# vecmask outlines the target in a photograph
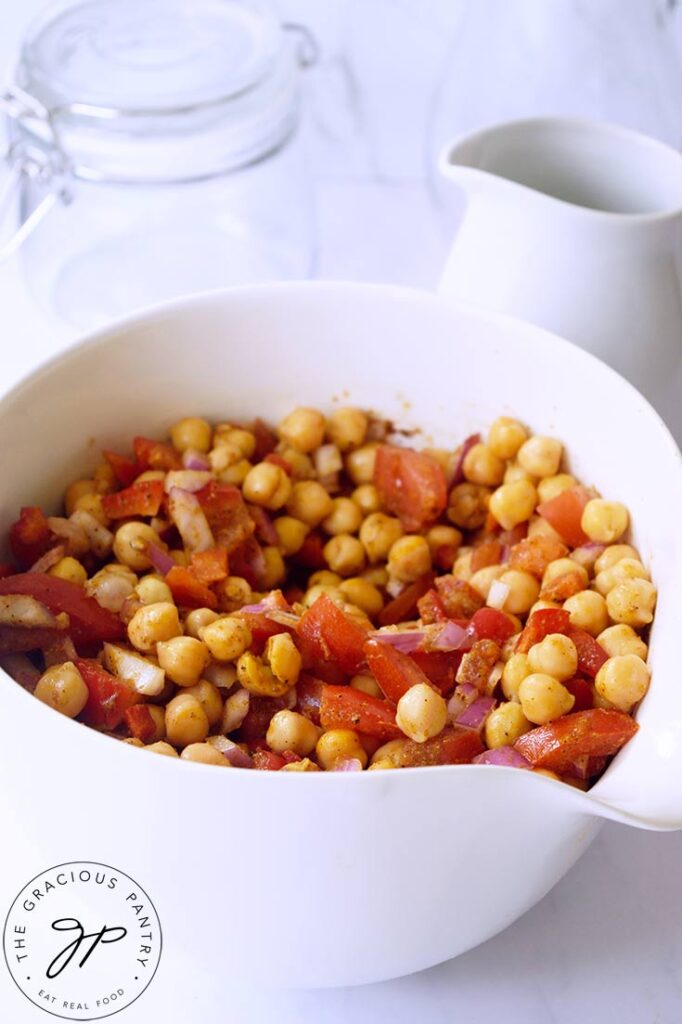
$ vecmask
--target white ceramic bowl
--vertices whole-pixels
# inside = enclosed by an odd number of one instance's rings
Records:
[[[0,818],[14,838],[0,847],[0,907],[7,907],[24,881],[50,865],[81,858],[111,863],[140,881],[155,902],[165,933],[160,979],[149,989],[145,1010],[161,1010],[171,987],[181,1002],[195,984],[240,978],[301,987],[356,984],[407,974],[456,955],[497,933],[542,897],[585,850],[605,816],[652,828],[682,827],[682,692],[680,673],[682,469],[678,450],[660,419],[631,386],[588,354],[538,329],[499,317],[450,307],[436,298],[407,290],[344,284],[314,284],[242,289],[181,301],[104,330],[44,366],[0,401],[3,479],[0,525],[3,534],[22,503],[57,506],[65,483],[94,467],[101,446],[124,450],[133,432],[155,436],[184,414],[239,420],[260,414],[274,421],[298,403],[330,408],[339,400],[378,410],[405,426],[420,426],[437,443],[452,443],[504,412],[565,441],[574,473],[631,508],[635,539],[659,589],[659,607],[651,638],[652,687],[639,712],[640,731],[588,795],[540,776],[505,768],[466,766],[357,774],[294,775],[217,769],[147,755],[55,714],[5,676],[0,679],[0,776],[12,780],[0,790]]]

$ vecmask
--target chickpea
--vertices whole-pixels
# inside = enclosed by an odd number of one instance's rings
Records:
[[[272,546],[267,546],[262,549],[262,553],[264,564],[262,575],[262,584],[265,590],[271,590],[283,583],[286,577],[286,566],[282,555],[278,547]]]
[[[577,562],[570,558],[567,557],[555,559],[548,564],[543,575],[542,580],[543,587],[567,573],[578,574],[582,582],[583,587],[587,587],[589,580],[589,576],[587,570]]]
[[[209,623],[200,632],[200,637],[208,649],[212,657],[219,661],[234,661],[238,658],[251,646],[252,640],[251,630],[245,620],[236,615],[221,617]]]
[[[639,560],[639,555],[636,549],[630,545],[626,544],[608,545],[595,561],[594,569],[596,574],[600,573],[611,568],[616,564],[623,559],[632,559]]]
[[[192,762],[226,767],[230,767],[230,762],[220,751],[210,744],[206,742],[195,742],[185,746],[180,756],[182,759],[192,761]]]
[[[308,581],[308,586],[326,586],[337,587],[342,581],[342,577],[336,572],[329,570],[318,570],[309,576]]]
[[[515,457],[520,447],[526,440],[528,436],[527,430],[520,421],[509,417],[501,416],[492,423],[488,436],[488,444],[493,453],[501,459],[507,460]]]
[[[365,519],[360,528],[359,536],[370,562],[374,563],[386,560],[392,547],[403,535],[403,527],[398,518],[389,516],[381,512],[371,514]]]
[[[212,428],[206,420],[195,417],[187,417],[178,421],[171,427],[170,432],[171,441],[176,450],[182,452],[188,449],[194,449],[202,453],[208,452],[211,446],[212,434]]]
[[[227,424],[218,424],[215,429],[213,437],[213,443],[214,447],[227,444],[238,450],[242,458],[246,459],[250,459],[254,453],[256,444],[256,439],[254,434],[250,431]]]
[[[448,519],[457,527],[463,529],[476,529],[483,525],[486,518],[491,491],[481,485],[470,483],[462,483],[454,487],[450,493],[448,508],[446,514]]]
[[[157,643],[156,650],[158,661],[160,666],[171,680],[181,686],[192,686],[197,682],[209,660],[209,654],[205,644],[198,639],[188,636],[177,636],[167,641]]]
[[[532,673],[540,673],[551,676],[560,682],[573,678],[577,672],[578,658],[576,646],[570,638],[562,634],[554,633],[547,636],[541,641],[531,647],[528,653],[528,659]]]
[[[365,693],[378,698],[383,698],[383,694],[378,684],[373,676],[367,673],[359,673],[352,677],[350,683],[351,687]]]
[[[280,633],[269,637],[265,647],[264,659],[278,680],[290,687],[296,684],[302,667],[302,661],[301,656],[290,634],[286,633]]]
[[[343,581],[338,587],[345,600],[359,608],[369,616],[374,617],[382,610],[384,602],[381,593],[377,587],[361,577],[353,577]]]
[[[427,531],[426,538],[433,557],[441,547],[450,547],[454,549],[458,549],[462,543],[463,537],[462,532],[452,526],[442,525],[435,525]]]
[[[514,483],[523,480],[536,486],[537,478],[521,467],[517,462],[513,461],[508,464],[504,474],[503,483],[508,484]]]
[[[93,478],[97,486],[98,493],[102,494],[112,492],[117,486],[117,479],[112,467],[106,461],[99,464],[96,468],[93,474]]]
[[[447,704],[442,696],[426,683],[417,683],[409,688],[398,701],[396,713],[396,723],[406,736],[419,743],[439,734],[447,724]]]
[[[485,740],[488,748],[493,749],[514,744],[518,738],[531,728],[531,724],[524,714],[520,704],[512,701],[502,703],[488,715],[485,725]]]
[[[466,581],[470,581],[472,574],[471,563],[471,559],[473,548],[469,547],[461,547],[452,567],[452,575],[456,578]]]
[[[311,527],[316,526],[330,515],[333,509],[333,499],[319,482],[311,480],[305,480],[294,483],[287,505],[287,510],[291,516],[300,520]]]
[[[305,407],[298,407],[280,422],[277,432],[281,440],[298,451],[305,453],[312,452],[323,443],[325,431],[325,417],[317,410]]]
[[[143,570],[151,567],[151,562],[146,553],[149,543],[162,549],[166,547],[160,539],[156,531],[149,525],[135,521],[131,521],[119,527],[116,531],[113,543],[113,551],[117,561],[137,571]]]
[[[520,466],[531,475],[541,478],[555,476],[558,472],[562,456],[563,446],[557,439],[536,435],[529,438],[520,448],[517,455]]]
[[[243,486],[244,481],[253,467],[251,462],[245,459],[239,461],[219,472],[218,476],[221,482],[238,486]]]
[[[502,691],[507,700],[518,700],[518,694],[520,683],[529,675],[533,673],[528,656],[522,653],[513,653],[505,663],[501,679],[501,685]]]
[[[166,473],[162,470],[146,470],[139,474],[135,479],[134,483],[137,484],[152,481],[165,481]]]
[[[632,654],[646,661],[648,650],[647,645],[631,626],[624,624],[611,625],[602,631],[597,638],[600,645],[610,657]]]
[[[561,607],[558,603],[553,601],[542,599],[540,599],[534,603],[528,613],[529,616],[535,612],[540,610],[551,609],[555,609]]]
[[[324,594],[328,596],[337,606],[341,607],[344,603],[344,599],[337,587],[327,584],[318,584],[309,588],[305,593],[301,602],[305,608],[309,608],[316,602],[318,598]]]
[[[252,591],[250,585],[244,578],[236,576],[228,576],[228,577],[214,585],[214,591],[217,595],[220,612],[233,612],[252,601]]]
[[[615,623],[621,623],[635,627],[647,625],[652,621],[657,594],[656,589],[650,581],[642,579],[633,579],[617,585],[606,597],[607,606],[610,617]]]
[[[478,570],[470,576],[468,582],[481,596],[486,602],[493,582],[501,577],[505,571],[505,566],[501,565],[492,565]]]
[[[89,691],[80,673],[73,662],[69,661],[63,663],[52,665],[41,675],[33,694],[44,703],[70,718],[75,718],[84,708],[89,698]]]
[[[522,710],[526,718],[532,723],[538,725],[545,724],[569,712],[573,706],[575,698],[558,680],[551,676],[543,673],[532,673],[520,683],[518,694]]]
[[[373,513],[379,511],[381,507],[381,503],[376,486],[371,483],[364,483],[355,488],[351,495],[351,499],[357,504],[361,512],[364,516],[368,516]]]
[[[274,526],[278,536],[280,550],[284,556],[290,556],[297,553],[302,546],[311,528],[305,523],[291,516],[283,515],[274,520]]]
[[[200,632],[203,628],[211,623],[216,621],[219,617],[218,613],[208,608],[197,608],[189,612],[186,616],[184,626],[186,634],[200,640]]]
[[[244,498],[248,501],[272,511],[279,509],[287,503],[292,491],[292,484],[289,477],[282,467],[273,463],[261,462],[251,468],[245,477],[242,487]]]
[[[312,459],[309,455],[303,453],[292,447],[280,442],[275,451],[284,458],[289,466],[292,480],[297,481],[310,480],[315,478],[315,468]]]
[[[154,604],[146,605],[136,611],[129,623],[127,628],[129,641],[138,651],[147,652],[154,651],[157,643],[169,640],[182,634],[177,607],[169,602],[161,602]]]
[[[191,744],[204,742],[209,733],[209,724],[207,716],[200,702],[195,696],[183,692],[171,699],[166,707],[165,714],[166,733],[168,741],[174,746],[184,747]]]
[[[629,524],[629,517],[628,510],[620,503],[596,498],[587,502],[583,511],[581,522],[582,529],[592,541],[601,543],[610,544],[620,539],[627,529]]]
[[[577,483],[576,479],[570,474],[563,473],[547,477],[539,481],[537,488],[538,498],[541,503],[547,502],[565,491],[575,487]]]
[[[375,457],[378,443],[369,443],[363,445],[346,455],[345,465],[347,474],[356,486],[373,482]]]
[[[618,584],[634,579],[649,579],[649,573],[639,559],[623,558],[610,568],[602,570],[595,578],[595,586],[599,593],[605,596]]]
[[[266,741],[271,750],[280,753],[290,751],[301,756],[306,756],[314,751],[321,732],[308,718],[296,712],[289,710],[280,710],[272,717],[266,735]]]
[[[247,690],[240,688],[225,699],[222,718],[221,729],[224,734],[228,734],[234,731],[240,727],[249,710],[250,702],[250,696]]]
[[[323,733],[318,740],[315,749],[317,760],[325,770],[333,770],[339,761],[349,759],[356,759],[360,761],[363,768],[367,766],[368,756],[357,734],[353,730],[339,729],[333,729]]]
[[[284,764],[280,770],[281,771],[292,772],[319,772],[320,770],[319,766],[306,757],[298,761],[294,761]]]
[[[54,565],[49,571],[49,575],[83,586],[87,580],[87,572],[81,563],[72,557],[66,556]]]
[[[413,582],[431,569],[431,554],[428,543],[424,537],[416,535],[406,535],[397,539],[391,547],[388,557],[388,570],[391,577],[405,583]]]
[[[549,538],[563,543],[562,539],[558,532],[544,519],[540,516],[533,516],[529,521],[527,533],[528,538],[540,536]]]
[[[71,515],[75,509],[78,500],[84,496],[97,493],[97,486],[96,481],[83,479],[75,481],[67,487],[64,497],[64,503],[67,516]]]
[[[490,487],[494,487],[502,483],[505,470],[505,465],[503,460],[493,452],[489,446],[482,443],[472,445],[463,461],[463,470],[465,479],[472,483]]]
[[[178,757],[177,751],[167,741],[158,741],[145,745],[144,749],[151,752],[165,756]]]
[[[220,474],[238,464],[242,461],[249,461],[243,459],[243,455],[238,447],[229,443],[221,443],[219,446],[211,450],[208,454],[208,458],[211,469],[215,474]]]
[[[327,428],[327,436],[342,452],[363,445],[367,432],[368,426],[368,417],[361,409],[350,407],[342,407],[333,411],[328,419]]]
[[[135,591],[138,598],[143,604],[151,604],[163,602],[173,603],[173,596],[169,586],[163,579],[155,575],[149,575],[142,578],[136,586]]]
[[[105,512],[101,493],[83,495],[76,501],[74,511],[83,511],[88,513],[94,517],[101,525],[108,527],[110,523],[110,519]]]
[[[385,768],[397,768],[401,767],[403,756],[408,740],[402,738],[398,738],[385,743],[374,752],[371,759],[371,767],[376,768],[380,767]]]
[[[239,681],[242,687],[257,696],[281,697],[291,688],[291,684],[285,680],[280,680],[274,675],[273,671],[251,652],[246,651],[239,658],[237,662],[237,672]]]
[[[595,680],[595,688],[600,695],[621,711],[628,712],[643,698],[648,689],[650,674],[648,667],[642,659],[634,654],[625,654],[609,658],[598,671]]]
[[[363,517],[360,508],[352,499],[344,497],[333,498],[333,507],[331,512],[322,522],[322,529],[327,533],[332,535],[357,533],[362,523]]]
[[[534,511],[537,500],[536,489],[530,481],[522,479],[509,483],[504,483],[494,491],[490,498],[490,511],[497,521],[504,529],[508,530],[529,519]]]
[[[389,581],[388,570],[383,566],[373,566],[364,570],[362,574],[362,578],[372,585],[378,588],[385,589]]]
[[[324,557],[331,569],[343,576],[353,576],[364,569],[365,561],[365,550],[360,540],[348,534],[341,533],[331,538],[325,545],[323,551]]]
[[[504,611],[517,615],[522,615],[528,612],[539,596],[540,584],[536,577],[529,573],[521,570],[510,569],[503,573],[498,579],[510,589],[504,604]]]
[[[223,715],[223,701],[218,687],[213,683],[206,679],[201,679],[199,682],[186,688],[183,692],[191,695],[197,698],[202,706],[205,712],[211,728],[215,727],[222,721]]]
[[[608,626],[609,618],[606,602],[602,594],[589,590],[585,590],[567,599],[562,607],[569,612],[571,624],[586,631],[596,637]]]

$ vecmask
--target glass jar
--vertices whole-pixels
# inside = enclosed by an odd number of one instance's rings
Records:
[[[7,185],[19,188],[19,229],[5,251],[19,249],[29,286],[43,304],[74,325],[89,326],[147,304],[206,288],[279,278],[306,278],[314,272],[314,216],[302,144],[298,136],[300,67],[309,57],[302,52],[302,36],[281,25],[267,5],[214,0],[88,0],[51,7],[26,37],[5,103],[9,123],[11,178]]]

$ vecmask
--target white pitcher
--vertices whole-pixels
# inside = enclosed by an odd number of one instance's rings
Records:
[[[619,370],[648,397],[682,440],[682,155],[649,137],[616,126],[580,120],[547,118],[509,122],[478,132],[448,146],[441,158],[441,173],[464,190],[466,205],[464,218],[441,279],[441,290],[450,297],[533,321],[581,345]]]

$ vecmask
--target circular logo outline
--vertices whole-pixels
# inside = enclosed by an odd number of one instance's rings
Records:
[[[9,907],[3,926],[2,935],[3,956],[9,974],[17,988],[28,1001],[37,1008],[59,1019],[83,1021],[101,1020],[116,1015],[131,1006],[146,992],[157,972],[163,950],[163,934],[160,918],[155,905],[144,888],[132,876],[121,870],[103,862],[91,860],[75,860],[60,863],[42,870],[22,886]],[[145,985],[130,1002],[105,1013],[95,1016],[76,1018],[56,1012],[37,1002],[26,993],[15,976],[8,959],[6,942],[7,928],[13,911],[19,899],[28,887],[49,873],[64,868],[77,866],[103,868],[126,878],[142,892],[152,908],[158,924],[159,936],[159,948],[154,968]]]

